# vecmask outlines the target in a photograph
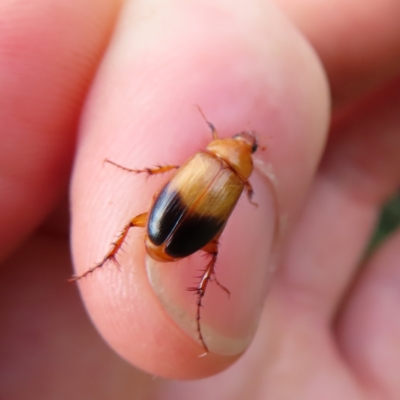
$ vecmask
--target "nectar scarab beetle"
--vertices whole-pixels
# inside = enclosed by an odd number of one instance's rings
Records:
[[[248,199],[252,202],[253,191],[249,179],[253,170],[253,162],[252,155],[258,148],[257,136],[252,131],[243,131],[230,138],[219,139],[216,129],[205,117],[200,108],[198,109],[212,131],[213,139],[204,150],[197,153],[180,166],[173,165],[159,166],[152,169],[148,168],[140,170],[123,167],[109,160],[106,161],[128,172],[153,174],[159,174],[174,170],[176,171],[154,198],[150,211],[136,216],[125,226],[118,238],[101,262],[80,275],[71,277],[71,281],[79,280],[101,267],[110,259],[118,265],[116,257],[124,242],[130,229],[134,227],[146,228],[145,243],[147,254],[155,260],[163,262],[172,262],[189,256],[202,249],[212,257],[204,270],[197,286],[189,289],[197,294],[197,307],[196,322],[199,339],[207,353],[208,349],[202,334],[200,315],[202,300],[211,278],[229,295],[229,291],[215,278],[215,265],[218,253],[218,240],[243,191],[247,192]]]

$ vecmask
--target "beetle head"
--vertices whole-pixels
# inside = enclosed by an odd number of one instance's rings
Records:
[[[258,139],[256,133],[252,131],[243,131],[233,136],[233,139],[237,140],[241,140],[245,142],[250,146],[252,154],[256,152],[258,148]]]

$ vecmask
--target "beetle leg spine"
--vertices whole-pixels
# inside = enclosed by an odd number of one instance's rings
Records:
[[[215,266],[218,254],[218,245],[219,233],[214,239],[201,249],[210,255],[211,255],[211,259],[200,277],[199,276],[200,280],[197,287],[191,287],[186,290],[195,292],[197,296],[197,300],[196,323],[199,339],[203,346],[205,352],[202,356],[208,353],[209,351],[204,339],[202,332],[201,325],[201,314],[202,300],[206,293],[207,286],[209,282],[213,281],[223,290],[230,296],[230,291],[217,280],[215,270]]]
[[[75,275],[70,278],[68,282],[73,282],[85,277],[92,273],[97,269],[102,267],[107,261],[112,260],[120,270],[121,268],[116,258],[117,253],[120,251],[121,247],[125,241],[129,231],[133,227],[145,227],[147,222],[148,212],[135,216],[127,225],[126,225],[116,241],[112,245],[111,249],[103,259],[100,263],[89,269],[80,275]]]

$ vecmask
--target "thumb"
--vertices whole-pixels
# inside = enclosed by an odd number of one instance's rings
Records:
[[[131,230],[117,258],[121,270],[110,262],[78,282],[88,311],[101,333],[114,349],[132,363],[154,374],[178,378],[204,377],[228,367],[248,346],[256,328],[274,265],[272,256],[277,247],[273,245],[301,201],[316,168],[325,138],[328,116],[327,83],[315,55],[299,35],[271,4],[231,4],[225,9],[226,3],[150,3],[137,1],[127,3],[90,95],[83,120],[74,175],[72,197],[73,231],[73,251],[77,274],[82,274],[102,259],[123,227],[136,215],[149,211],[154,194],[171,176],[167,174],[146,180],[142,176],[128,173],[103,162],[107,158],[129,168],[139,169],[160,164],[179,165],[210,142],[211,135],[193,105],[199,104],[224,139],[242,130],[254,130],[267,149],[256,154],[256,170],[250,179],[258,209],[242,196],[221,237],[216,270],[218,281],[230,290],[230,298],[215,284],[211,283],[204,299],[200,322],[210,353],[205,357],[197,357],[204,351],[196,324],[196,297],[186,291],[187,287],[198,283],[198,269],[204,270],[208,261],[195,255],[174,263],[153,263],[146,254],[144,243],[145,230],[137,228]]]

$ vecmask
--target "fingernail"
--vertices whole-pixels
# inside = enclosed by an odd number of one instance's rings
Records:
[[[250,179],[255,192],[254,201],[258,203],[258,207],[250,204],[245,194],[242,195],[228,222],[219,242],[219,251],[215,270],[218,281],[229,290],[230,296],[214,281],[209,283],[202,301],[200,320],[201,332],[209,352],[226,356],[230,356],[242,353],[249,345],[256,331],[265,300],[273,269],[271,262],[271,253],[276,231],[276,210],[275,197],[271,191],[271,186],[265,182],[266,178],[255,172]],[[176,262],[164,263],[156,261],[147,255],[146,264],[149,280],[164,309],[179,327],[199,344],[199,354],[204,353],[204,347],[200,340],[196,322],[197,296],[195,292],[186,290],[190,287],[197,287],[210,256],[202,250],[191,256]]]

